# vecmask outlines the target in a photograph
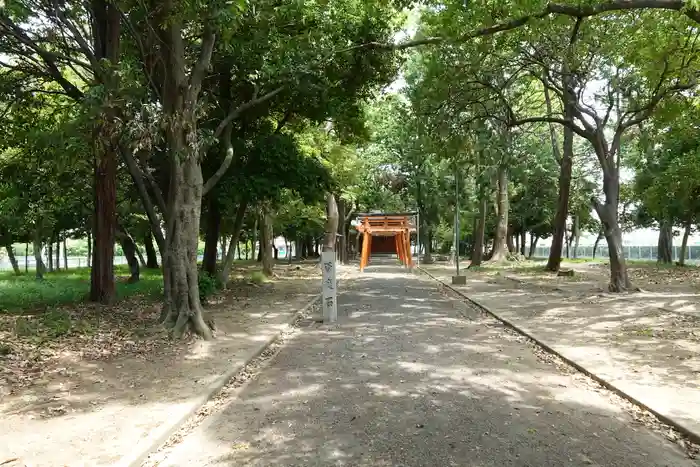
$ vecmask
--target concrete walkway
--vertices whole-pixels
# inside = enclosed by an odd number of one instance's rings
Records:
[[[237,399],[231,400],[169,451],[161,466],[528,466],[695,466],[676,446],[636,423],[606,396],[575,375],[565,374],[552,365],[541,362],[530,344],[503,329],[501,325],[438,293],[435,282],[392,266],[374,266],[344,282],[338,310],[342,316],[337,326],[311,326],[300,331],[257,378],[246,386]]]

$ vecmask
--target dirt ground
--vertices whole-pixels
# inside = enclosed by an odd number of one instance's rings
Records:
[[[33,466],[95,466],[112,465],[128,454],[144,446],[163,423],[183,415],[205,388],[231,367],[241,363],[269,337],[284,327],[294,313],[312,299],[320,290],[319,269],[314,263],[296,266],[278,265],[275,270],[278,277],[268,283],[256,284],[244,279],[234,280],[228,290],[211,299],[207,307],[207,318],[214,319],[216,340],[207,342],[194,338],[173,342],[157,324],[159,305],[133,298],[107,310],[90,304],[66,308],[72,319],[70,332],[58,338],[51,338],[45,334],[17,337],[16,317],[0,316],[0,339],[3,351],[0,355],[0,431],[3,443],[0,447],[0,464],[4,467]],[[241,275],[249,274],[249,270],[238,270]]]
[[[645,292],[614,294],[604,291],[607,279],[603,265],[569,264],[564,266],[576,269],[574,277],[558,277],[526,264],[521,267],[481,272],[467,271],[467,285],[463,287],[464,293],[510,321],[532,332],[553,348],[600,376],[606,378],[634,397],[663,414],[682,421],[686,426],[700,433],[700,316],[700,297],[696,291],[699,268],[665,268],[652,265],[630,265],[631,280]],[[448,281],[451,271],[447,265],[434,265],[426,269]]]
[[[540,265],[534,266],[530,263],[526,263],[522,266],[502,269],[499,274],[506,277],[514,277],[525,281],[530,285],[548,288],[552,287],[559,292],[577,296],[595,294],[610,300],[622,300],[659,308],[672,312],[689,314],[700,318],[700,268],[692,266],[684,267],[676,267],[660,266],[653,263],[629,263],[628,273],[634,287],[641,290],[622,294],[607,294],[607,284],[609,280],[609,265],[604,263],[571,263],[563,262],[562,267],[574,270],[574,277],[559,276],[543,270]]]

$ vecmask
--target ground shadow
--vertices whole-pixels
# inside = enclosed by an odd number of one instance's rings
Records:
[[[696,389],[700,383],[700,319],[692,314],[676,312],[659,308],[655,302],[592,292],[580,292],[558,291],[530,284],[470,275],[466,286],[460,288],[470,297],[512,322],[530,331],[555,349],[643,401],[647,401],[661,412],[700,430],[700,413],[695,408],[700,406],[700,395]]]
[[[74,465],[78,459],[86,465],[110,465],[134,449],[136,444],[161,425],[186,413],[199,395],[222,374],[243,363],[262,344],[286,325],[293,314],[317,295],[320,289],[319,270],[314,262],[277,266],[278,278],[272,283],[255,284],[247,280],[235,282],[229,291],[215,296],[207,306],[207,319],[214,319],[217,339],[209,342],[198,340],[171,341],[158,325],[159,303],[137,302],[135,308],[104,309],[103,313],[122,313],[131,320],[128,324],[133,325],[133,314],[141,314],[141,334],[123,334],[133,330],[118,328],[119,320],[111,315],[115,328],[100,327],[100,335],[91,335],[89,343],[79,336],[55,349],[36,347],[35,352],[54,352],[39,362],[24,359],[13,363],[12,370],[21,372],[22,384],[0,385],[4,389],[0,410],[0,429],[6,442],[0,450],[0,462],[9,457],[19,457],[34,465]],[[11,365],[5,365],[13,355],[2,357],[2,377]],[[235,274],[245,276],[248,271],[239,268]]]
[[[317,466],[340,465],[365,466],[526,466],[565,465],[636,466],[693,465],[664,440],[640,426],[587,382],[540,361],[530,345],[522,338],[505,331],[501,324],[438,293],[434,283],[396,274],[396,268],[378,266],[363,277],[348,281],[338,303],[350,312],[336,327],[318,325],[303,329],[259,377],[248,385],[238,397],[178,445],[161,465],[245,466]]]

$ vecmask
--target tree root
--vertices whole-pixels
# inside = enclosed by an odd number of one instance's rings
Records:
[[[214,321],[210,318],[206,320],[200,315],[193,312],[189,313],[181,313],[177,314],[171,311],[162,322],[163,327],[167,330],[174,339],[181,339],[186,336],[192,334],[197,336],[205,340],[211,340],[215,338],[213,332],[216,329]]]

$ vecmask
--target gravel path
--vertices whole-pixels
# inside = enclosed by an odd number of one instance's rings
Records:
[[[679,448],[636,422],[602,391],[598,391],[582,378],[561,372],[555,365],[545,363],[527,342],[503,329],[499,324],[440,294],[434,283],[391,266],[372,266],[362,275],[345,281],[339,302],[340,324],[332,327],[316,325],[301,329],[266,369],[179,443],[168,450],[160,466],[533,466],[696,466]]]

